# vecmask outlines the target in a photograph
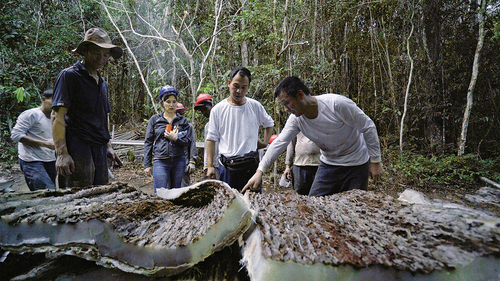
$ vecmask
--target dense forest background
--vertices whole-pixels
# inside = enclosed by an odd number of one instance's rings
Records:
[[[477,184],[479,175],[500,181],[500,0],[416,0],[404,1],[254,0],[161,0],[145,1],[123,0],[24,0],[21,6],[18,1],[1,0],[0,5],[0,159],[13,162],[16,158],[16,146],[10,139],[10,130],[19,114],[24,110],[38,105],[40,92],[53,85],[57,73],[81,58],[71,52],[83,39],[85,31],[92,27],[104,27],[115,43],[123,47],[125,55],[118,61],[111,60],[101,73],[109,83],[109,93],[112,110],[109,123],[145,128],[145,122],[157,109],[156,97],[160,86],[169,83],[181,91],[180,101],[188,108],[186,115],[196,126],[198,141],[202,141],[204,118],[192,109],[197,95],[203,92],[210,93],[217,102],[227,97],[227,77],[232,68],[243,64],[252,71],[252,84],[248,95],[260,101],[275,120],[277,133],[284,126],[287,116],[275,102],[273,96],[274,87],[285,76],[294,75],[303,79],[314,94],[337,93],[353,99],[376,123],[381,140],[387,173],[401,176],[407,184],[430,185],[441,184],[446,185]]]

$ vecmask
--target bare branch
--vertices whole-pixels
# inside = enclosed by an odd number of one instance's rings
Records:
[[[103,0],[101,0],[101,4],[105,10],[109,19],[118,32],[124,43],[125,44],[127,49],[131,55],[135,63],[144,86],[146,89],[150,98],[151,98],[151,101],[156,113],[158,113],[158,111],[155,105],[154,99],[145,80],[138,62],[134,54],[130,48],[126,39],[123,35],[121,31],[116,24]]]

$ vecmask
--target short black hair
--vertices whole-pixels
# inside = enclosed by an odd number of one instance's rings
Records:
[[[251,72],[246,68],[242,66],[240,66],[232,70],[229,76],[229,81],[232,81],[234,77],[238,74],[243,77],[248,77],[249,81],[250,84],[251,80]]]
[[[43,93],[42,95],[47,98],[51,98],[53,95],[53,89],[46,89]]]
[[[300,89],[303,93],[307,95],[311,95],[310,91],[306,85],[297,77],[293,76],[289,76],[289,77],[284,78],[278,85],[275,90],[275,98],[276,98],[283,92],[287,94],[288,96],[296,98]]]

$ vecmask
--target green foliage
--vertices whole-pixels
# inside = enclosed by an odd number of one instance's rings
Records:
[[[129,162],[134,162],[136,158],[133,150],[128,150],[127,153],[127,157]]]
[[[411,151],[401,153],[395,152],[389,155],[389,164],[384,168],[391,174],[398,174],[404,177],[408,185],[429,189],[438,186],[447,186],[451,188],[462,187],[470,188],[480,185],[480,177],[485,177],[497,182],[500,182],[500,161],[492,159],[481,160],[472,154],[468,154],[461,156],[452,155],[440,156],[433,155],[427,156]]]

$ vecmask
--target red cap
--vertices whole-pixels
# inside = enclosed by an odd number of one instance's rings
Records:
[[[202,103],[206,101],[210,101],[213,105],[213,98],[207,93],[203,93],[199,95],[198,94],[197,100],[195,104],[195,106],[199,106]]]
[[[185,111],[185,106],[184,108],[183,104],[178,102],[177,104],[176,111],[177,112],[181,111]]]
[[[269,144],[270,144],[279,136],[277,135],[272,135],[269,140]]]

